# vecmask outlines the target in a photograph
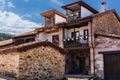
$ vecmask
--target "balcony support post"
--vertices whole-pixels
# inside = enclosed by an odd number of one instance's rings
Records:
[[[76,38],[75,27],[74,28],[74,48],[76,44],[75,45],[76,41]]]
[[[65,28],[63,28],[63,46],[65,49],[65,40],[64,42],[65,36]]]
[[[79,11],[79,19],[81,19],[81,5],[79,1],[80,10]]]

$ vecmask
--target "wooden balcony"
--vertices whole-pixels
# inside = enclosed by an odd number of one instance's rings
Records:
[[[77,39],[71,38],[66,38],[68,39],[64,39],[64,48],[71,48],[84,47],[88,47],[89,45],[88,39],[84,39],[76,38]]]
[[[76,16],[68,16],[67,20],[67,24],[72,24],[77,22],[79,17],[80,16],[74,15]]]

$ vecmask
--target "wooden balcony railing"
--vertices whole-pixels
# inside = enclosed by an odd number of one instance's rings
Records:
[[[82,47],[89,46],[88,40],[86,39],[87,40],[78,38],[77,39],[71,38],[67,38],[69,39],[64,39],[64,48],[69,48]]]
[[[77,22],[79,16],[75,15],[77,16],[68,16],[67,21],[68,24],[71,24]]]

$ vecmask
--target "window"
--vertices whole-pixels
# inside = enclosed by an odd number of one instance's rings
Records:
[[[87,40],[88,40],[88,29],[85,29],[84,32],[84,39]]]
[[[46,27],[48,27],[48,28],[53,26],[54,24],[54,17],[46,17],[46,21],[45,24],[46,22]]]
[[[59,35],[53,35],[52,38],[52,42],[57,45],[59,45]]]
[[[76,31],[71,33],[71,37],[74,38],[79,37],[80,33],[79,35],[79,31]]]

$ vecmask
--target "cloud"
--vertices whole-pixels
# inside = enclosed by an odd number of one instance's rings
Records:
[[[61,6],[62,5],[64,4],[58,0],[52,0],[50,1],[56,4]]]
[[[7,2],[9,8],[15,8],[15,7],[12,2]]]
[[[4,12],[0,12],[0,32],[5,33],[9,33],[15,35],[30,31],[34,30],[36,28],[41,26],[42,25],[31,21],[22,19],[23,18],[18,15],[12,12],[2,11]]]
[[[31,18],[33,16],[29,14],[26,14],[21,17],[25,18],[23,17]]]
[[[5,0],[0,0],[0,11],[3,11],[5,8]]]

